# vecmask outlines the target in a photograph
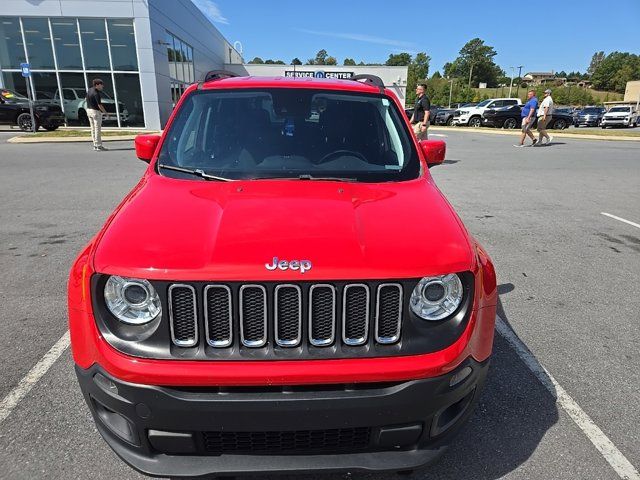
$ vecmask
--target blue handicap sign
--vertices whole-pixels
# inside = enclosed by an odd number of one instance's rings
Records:
[[[20,65],[23,77],[30,77],[30,64],[28,63],[21,63]]]

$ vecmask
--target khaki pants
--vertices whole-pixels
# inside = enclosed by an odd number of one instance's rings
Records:
[[[102,146],[101,134],[102,120],[102,112],[99,110],[87,109],[87,115],[89,120],[91,131],[91,135],[93,142],[93,146],[96,148]]]
[[[546,129],[547,126],[551,120],[551,115],[547,115],[546,120],[543,120],[544,117],[540,116],[538,119],[537,129],[540,135],[540,140],[541,138],[546,136],[547,138],[549,137],[547,132]]]
[[[429,121],[425,122],[419,122],[414,124],[413,127],[414,134],[415,134],[418,140],[427,140],[428,138],[428,130],[430,123]],[[421,128],[422,124],[426,126],[426,128],[423,132]]]

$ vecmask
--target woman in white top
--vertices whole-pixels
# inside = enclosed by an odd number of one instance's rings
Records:
[[[537,128],[539,135],[537,145],[543,145],[543,138],[547,139],[547,144],[551,143],[553,137],[549,136],[546,130],[546,126],[550,123],[553,112],[554,104],[550,89],[546,89],[544,93],[544,98],[539,107],[537,114],[538,119]]]

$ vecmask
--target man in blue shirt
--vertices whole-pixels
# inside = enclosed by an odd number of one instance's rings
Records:
[[[519,144],[513,145],[516,147],[525,147],[524,142],[527,135],[532,139],[532,146],[536,144],[537,140],[531,131],[531,129],[536,118],[535,116],[538,106],[538,101],[535,95],[535,90],[530,90],[527,94],[528,100],[521,111],[522,125],[522,131]]]

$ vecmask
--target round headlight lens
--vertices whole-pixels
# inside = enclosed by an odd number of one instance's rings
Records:
[[[110,276],[105,285],[104,294],[105,300],[107,307],[112,314],[121,321],[128,324],[137,325],[145,324],[156,318],[161,311],[161,303],[156,291],[148,281],[117,276]]]
[[[434,321],[446,318],[455,312],[461,303],[463,296],[463,287],[460,278],[455,274],[451,274],[440,276],[422,278],[413,291],[410,300],[410,305],[411,309],[416,315],[425,320],[430,320]]]

